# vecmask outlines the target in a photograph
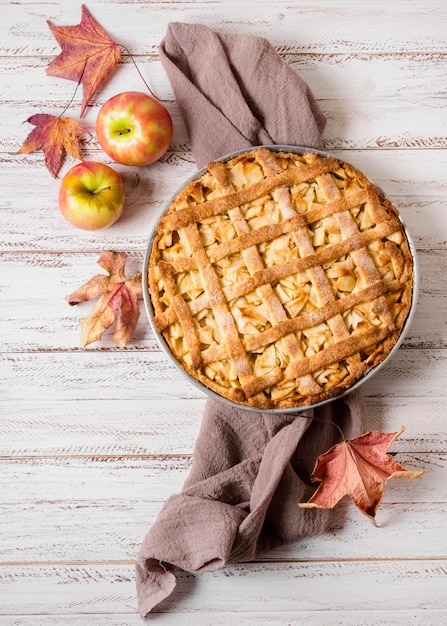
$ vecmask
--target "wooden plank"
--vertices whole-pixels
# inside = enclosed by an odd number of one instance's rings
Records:
[[[167,403],[174,399],[197,399],[205,397],[204,393],[183,376],[162,352],[99,352],[84,350],[84,351],[41,353],[13,353],[0,355],[0,375],[2,382],[2,402],[13,401],[17,398],[29,398],[35,401],[49,400],[132,399],[151,401],[164,397]],[[424,398],[431,395],[438,398],[445,398],[447,391],[444,385],[447,374],[447,355],[445,350],[418,350],[401,347],[384,366],[363,385],[367,397],[415,397]]]
[[[353,164],[367,176],[392,200],[396,198],[409,202],[424,202],[429,205],[425,209],[434,209],[433,204],[441,199],[444,193],[445,182],[446,150],[422,150],[416,148],[412,150],[341,150],[332,151],[335,156]],[[160,200],[164,203],[196,170],[192,155],[186,151],[167,153],[161,160],[145,168],[137,168],[114,165],[131,186],[136,187],[138,180],[148,185],[145,191],[147,203],[147,194],[150,189],[150,200]],[[42,153],[18,156],[20,167],[24,168],[36,193],[35,200],[42,198],[42,194],[48,194],[49,185],[53,184],[56,191],[60,183],[42,175],[47,171],[41,169]],[[10,200],[17,196],[11,181],[13,170],[17,171],[17,162],[10,159],[2,159],[1,181],[5,184],[3,198]],[[432,228],[442,228],[444,221],[441,213],[430,218]],[[99,159],[96,151],[87,151],[85,155],[86,159],[95,158],[109,164],[113,162],[104,158]],[[409,217],[403,212],[402,216],[405,220]],[[61,174],[69,169],[67,164]]]
[[[145,400],[58,400],[46,399],[42,401],[17,399],[12,401],[13,409],[9,410],[9,403],[1,405],[0,434],[0,456],[16,457],[39,456],[94,456],[177,455],[192,454],[195,440],[198,434],[205,405],[205,398],[173,398],[168,401],[161,395],[149,403]],[[447,449],[447,422],[445,418],[445,398],[405,397],[384,397],[380,395],[366,400],[366,429],[390,432],[398,432],[404,425],[405,431],[393,444],[392,450],[401,453],[441,453]]]
[[[87,315],[94,303],[83,304],[71,307],[68,303],[66,297],[96,274],[107,274],[103,268],[98,265],[99,253],[94,254],[66,255],[58,253],[44,254],[24,253],[3,256],[1,260],[3,270],[0,283],[5,296],[5,307],[2,313],[6,333],[11,334],[9,339],[2,340],[3,350],[14,351],[25,349],[31,351],[70,349],[79,347],[80,335],[80,318]],[[148,318],[141,298],[140,303],[140,318],[129,349],[156,350],[160,349],[150,328]],[[129,277],[142,271],[143,254],[127,254],[126,273]],[[114,346],[109,331],[107,342],[110,348]],[[55,344],[55,329],[58,338]]]
[[[273,626],[335,626],[419,626],[426,624],[432,626],[445,626],[447,615],[445,610],[432,610],[418,609],[394,611],[374,610],[364,611],[360,610],[350,611],[282,611],[277,613],[266,611],[237,613],[237,626],[250,626],[254,625]],[[0,616],[0,626],[88,626],[103,626],[106,620],[108,626],[141,626],[142,622],[140,617],[134,613],[130,614],[119,613],[114,615],[108,613],[100,615],[66,615]],[[235,611],[209,612],[176,613],[175,610],[164,613],[156,612],[148,619],[164,626],[176,626],[180,623],[184,626],[226,626],[234,623]]]
[[[93,15],[114,40],[131,49],[134,54],[155,54],[170,21],[183,21],[205,24],[220,31],[232,33],[248,33],[269,38],[273,44],[286,51],[314,52],[318,50],[328,53],[360,51],[364,52],[419,51],[446,51],[445,34],[447,19],[444,3],[440,0],[431,0],[429,11],[423,0],[412,0],[410,9],[405,1],[382,4],[378,8],[351,0],[334,3],[330,0],[320,2],[300,1],[291,3],[283,1],[272,3],[267,0],[256,0],[256,10],[250,10],[250,2],[245,13],[241,13],[240,3],[236,0],[232,2],[177,2],[168,3],[154,2],[136,3],[129,1],[109,0],[98,5],[89,6]],[[27,5],[12,4],[4,17],[0,55],[32,56],[55,55],[59,50],[47,27],[47,18],[59,25],[77,24],[80,20],[79,6],[66,3],[51,4],[40,0],[33,0],[31,12]]]
[[[9,157],[0,161],[11,177],[2,179],[6,182],[1,202],[2,215],[0,224],[5,247],[26,250],[35,249],[48,250],[62,250],[66,247],[99,252],[103,249],[113,249],[128,252],[137,249],[144,251],[154,223],[168,200],[183,180],[193,174],[195,167],[191,158],[169,154],[161,161],[154,164],[149,168],[127,168],[116,164],[93,153],[85,154],[86,160],[99,160],[111,166],[122,175],[126,190],[126,207],[122,217],[114,226],[99,232],[83,231],[75,228],[63,219],[58,208],[57,197],[61,179],[54,180],[43,164],[43,156],[40,152],[22,158],[18,161]],[[26,188],[34,190],[32,194],[17,194],[17,188],[24,185],[23,176],[27,179]],[[61,176],[73,165],[72,161],[66,164]]]
[[[443,350],[417,350],[400,348],[386,365],[364,385],[364,391],[367,396],[381,397],[392,396],[418,396],[423,397],[444,395],[438,393],[440,388],[444,386],[444,375],[442,371],[444,359]]]
[[[151,515],[170,493],[178,493],[191,469],[191,455],[158,455],[120,456],[104,455],[95,457],[83,456],[61,457],[4,457],[0,458],[2,494],[5,502],[10,502],[25,510],[29,502],[41,506],[60,505],[75,509],[78,502],[92,507],[97,503],[106,508],[108,504],[120,507],[128,495],[128,505],[138,507],[142,504],[152,507]],[[446,453],[398,453],[393,443],[392,452],[396,461],[411,469],[425,469],[430,471],[419,479],[410,481],[393,479],[386,485],[384,504],[445,504],[447,500],[447,488],[444,477],[447,466]],[[29,489],[24,489],[22,505],[18,502],[17,488],[29,485]],[[362,516],[359,521],[362,526],[370,523]],[[67,492],[66,485],[72,485]],[[73,480],[77,474],[79,481]],[[354,508],[354,515],[359,514]],[[10,523],[16,523],[13,518]]]
[[[323,133],[327,150],[378,148],[445,148],[447,143],[442,91],[440,87],[447,68],[447,54],[414,53],[404,54],[282,54],[284,59],[310,87],[327,117],[327,127]],[[3,59],[0,68],[0,77],[3,87],[0,103],[0,151],[11,152],[16,151],[33,127],[25,122],[31,115],[44,111],[59,116],[70,101],[76,88],[73,83],[47,76],[45,72],[48,61],[46,57],[26,59],[19,65],[15,57]],[[145,80],[171,113],[174,125],[173,148],[177,150],[190,142],[167,76],[157,57],[137,56],[135,61]],[[112,78],[95,94],[83,119],[83,123],[92,134],[84,138],[89,149],[99,149],[95,131],[96,115],[101,105],[125,86],[125,90],[146,90],[146,86],[138,74],[132,61],[127,57],[118,67]],[[79,116],[82,93],[78,92],[66,115]],[[23,97],[23,79],[24,73],[34,98]]]
[[[2,381],[2,401],[9,401],[19,397],[27,397],[34,400],[53,399],[134,399],[154,400],[163,396],[168,403],[170,398],[181,399],[203,398],[204,394],[183,377],[162,352],[151,352],[143,353],[123,351],[119,353],[91,353],[82,351],[65,353],[6,354],[0,355],[0,375],[4,374]]]
[[[394,432],[399,430],[400,426],[405,426],[405,432],[393,443],[393,449],[402,452],[442,452],[446,450],[446,442],[443,434],[445,418],[445,406],[442,400],[432,397],[410,398],[412,397],[393,398],[385,397],[378,395],[366,399],[367,427],[371,430]]]
[[[3,335],[1,339],[2,350],[11,352],[36,351],[73,350],[79,347],[80,335],[80,319],[88,315],[93,308],[94,302],[88,302],[72,307],[66,302],[66,296],[79,287],[96,274],[107,274],[98,264],[99,253],[64,253],[14,252],[0,254],[2,269],[0,288],[2,292],[2,305]],[[440,348],[447,346],[447,328],[443,321],[447,319],[447,293],[443,274],[447,259],[446,250],[434,251],[423,250],[418,253],[419,272],[422,278],[416,313],[405,339],[405,347]],[[127,346],[127,350],[140,350],[159,351],[159,346],[151,330],[142,299],[140,305],[140,318],[132,340]],[[144,253],[128,253],[126,269],[128,277],[142,270]],[[89,349],[120,350],[111,340],[112,329],[100,341],[90,345]],[[55,343],[55,329],[57,329],[57,343]]]
[[[329,119],[325,132],[326,148],[358,166],[385,191],[400,210],[418,248],[421,266],[421,293],[415,318],[401,349],[379,374],[366,384],[367,428],[389,431],[407,428],[391,448],[396,459],[408,467],[431,469],[420,481],[389,481],[373,528],[347,498],[335,509],[330,532],[277,549],[254,563],[240,564],[200,576],[179,572],[177,590],[149,621],[188,626],[252,625],[443,626],[447,621],[446,579],[447,525],[445,385],[447,356],[445,275],[447,137],[443,83],[447,68],[447,6],[444,0],[395,0],[378,3],[359,3],[355,0],[259,0],[243,4],[239,0],[171,1],[102,0],[87,6],[112,37],[131,48],[146,79],[174,116],[174,136],[171,150],[151,168],[123,168],[106,158],[93,135],[86,143],[85,158],[107,162],[123,174],[129,199],[124,217],[112,228],[96,233],[79,232],[61,219],[56,206],[60,179],[53,180],[43,165],[43,154],[12,156],[31,128],[22,122],[35,112],[61,113],[75,91],[75,83],[47,76],[44,69],[60,50],[46,23],[47,18],[60,25],[80,23],[80,5],[58,0],[3,1],[0,44],[0,248],[2,308],[0,350],[0,626],[97,626],[132,626],[142,622],[136,613],[134,560],[143,537],[168,496],[180,489],[189,471],[206,396],[182,378],[158,348],[143,312],[133,343],[123,350],[111,344],[110,335],[84,350],[79,348],[79,318],[90,310],[91,303],[70,310],[63,297],[99,269],[95,262],[102,248],[129,252],[129,270],[140,270],[149,232],[169,196],[195,169],[184,124],[158,56],[158,46],[170,21],[200,22],[227,33],[250,33],[266,37],[309,85]],[[98,106],[118,90],[144,88],[128,55],[94,97],[83,121],[93,133]],[[66,113],[78,118],[81,90]],[[61,175],[74,163],[68,158]]]
[[[2,192],[0,203],[0,251],[90,251],[99,254],[102,249],[113,249],[144,254],[152,228],[170,198],[181,184],[195,172],[195,165],[189,152],[170,152],[158,162],[146,168],[129,168],[118,166],[98,153],[88,151],[85,159],[104,161],[123,175],[127,193],[127,202],[123,217],[111,227],[98,232],[80,231],[69,224],[61,216],[56,203],[60,180],[53,179],[45,168],[41,152],[25,156],[0,158],[0,185]],[[338,151],[333,154],[351,163],[361,170],[382,189],[399,210],[411,234],[418,249],[444,250],[447,239],[447,224],[443,217],[447,209],[444,189],[446,185],[447,150],[416,150]],[[61,177],[74,162],[69,159],[61,172]],[[21,189],[32,190],[32,194],[17,191]]]
[[[1,563],[42,562],[121,561],[135,558],[144,536],[154,522],[166,499],[171,495],[179,492],[189,472],[191,461],[190,457],[146,458],[104,457],[32,458],[1,459],[0,483],[4,510],[14,511],[14,515],[3,517],[0,545]],[[376,518],[379,528],[374,527],[347,497],[333,510],[330,527],[327,532],[315,537],[304,537],[299,541],[266,554],[262,560],[281,560],[388,559],[447,558],[447,490],[446,486],[447,454],[397,454],[395,459],[409,468],[431,470],[422,479],[410,481],[393,480],[388,483]],[[311,515],[297,507],[297,515]]]
[[[228,614],[229,603],[237,615],[260,611],[260,607],[264,607],[267,615],[274,613],[284,615],[294,612],[349,611],[386,611],[389,617],[395,611],[441,611],[445,614],[446,607],[445,586],[445,560],[429,560],[423,561],[381,561],[361,562],[241,564],[227,567],[224,571],[207,573],[196,576],[182,572],[178,574],[176,591],[158,609],[165,613],[179,612],[181,616],[188,613],[216,615],[221,618]],[[128,613],[136,610],[134,571],[133,564],[93,565],[13,566],[0,569],[0,613],[12,615],[38,615],[79,614],[80,610],[88,614]]]
[[[205,400],[201,398],[186,400],[179,398],[168,402],[162,397],[152,399],[150,405],[145,401],[129,399],[124,401],[111,400],[89,401],[14,401],[14,410],[9,413],[7,407],[2,407],[0,425],[0,456],[41,456],[74,455],[101,456],[191,454],[201,421]]]

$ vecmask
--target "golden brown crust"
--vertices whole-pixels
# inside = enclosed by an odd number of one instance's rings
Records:
[[[246,406],[283,409],[310,405],[342,394],[387,356],[399,337],[413,301],[413,257],[396,209],[363,174],[345,162],[311,153],[300,155],[260,148],[209,165],[206,172],[181,190],[158,224],[149,257],[148,281],[155,330],[163,335],[172,352],[187,373],[224,398]]]

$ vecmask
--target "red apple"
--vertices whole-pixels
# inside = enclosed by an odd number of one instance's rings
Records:
[[[125,190],[121,176],[110,167],[102,163],[96,162],[81,162],[70,169],[63,178],[60,186],[58,200],[60,211],[67,221],[78,228],[86,230],[96,230],[104,228],[116,222],[123,212],[125,201]]]
[[[171,116],[165,107],[153,97],[141,92],[130,91],[118,94],[109,99],[101,108],[98,114],[96,122],[96,132],[99,143],[106,154],[117,162],[125,165],[142,166],[155,162],[167,151],[171,142],[173,129]]]

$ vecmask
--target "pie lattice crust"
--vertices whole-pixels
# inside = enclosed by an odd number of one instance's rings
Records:
[[[348,163],[311,152],[300,154],[260,147],[208,165],[205,172],[183,188],[158,223],[150,248],[147,276],[155,330],[162,335],[185,372],[228,401],[263,409],[278,409],[307,406],[341,395],[386,357],[399,338],[412,304],[414,267],[409,243],[396,209],[364,175]]]

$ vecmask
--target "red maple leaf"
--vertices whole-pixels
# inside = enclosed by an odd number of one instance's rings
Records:
[[[391,478],[411,479],[422,476],[426,471],[410,471],[392,459],[387,453],[388,448],[395,439],[403,432],[403,428],[398,432],[390,433],[370,432],[350,441],[345,440],[335,445],[326,452],[318,457],[312,476],[312,481],[322,483],[307,503],[299,503],[300,508],[333,508],[343,496],[349,495],[359,509],[373,521],[379,504],[383,497],[384,484]]]
[[[131,340],[139,317],[138,299],[142,294],[141,273],[137,273],[133,277],[126,279],[125,272],[126,254],[109,251],[103,251],[98,261],[100,266],[107,270],[110,275],[100,274],[96,275],[86,283],[65,298],[71,306],[99,297],[98,301],[88,317],[81,319],[81,346],[85,346],[100,339],[104,331],[116,321],[116,328],[111,340],[123,347]]]
[[[86,7],[82,4],[82,15],[80,24],[72,26],[56,26],[49,21],[47,22],[52,33],[61,47],[61,52],[49,65],[46,71],[48,75],[72,80],[83,86],[83,98],[80,115],[82,116],[91,99],[100,86],[121,59],[121,53],[120,46],[113,41],[107,33],[92,16]]]
[[[47,169],[49,170],[53,177],[56,177],[62,165],[64,158],[67,153],[77,159],[82,160],[81,147],[81,137],[89,131],[73,118],[61,118],[47,114],[35,114],[25,121],[35,126],[25,140],[23,144],[16,154],[34,152],[38,150],[43,149]]]

